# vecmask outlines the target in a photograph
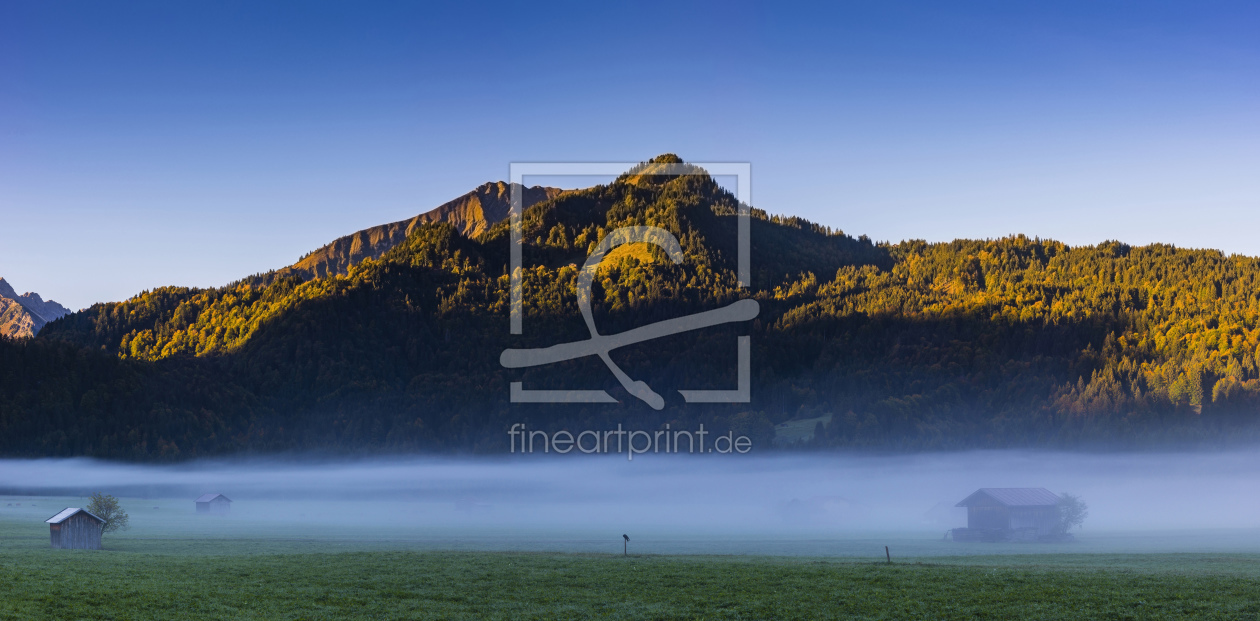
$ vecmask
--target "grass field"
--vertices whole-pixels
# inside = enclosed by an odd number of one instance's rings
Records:
[[[1233,571],[1257,559],[1164,558],[1135,560],[1123,557],[1081,558],[1044,565],[1029,557],[1016,562],[971,558],[964,564],[946,562],[893,564],[794,558],[615,556],[533,553],[451,552],[356,552],[191,556],[150,552],[31,552],[0,556],[0,616],[7,619],[318,619],[325,618],[424,619],[481,618],[504,619],[804,619],[827,618],[1046,619],[1255,618],[1260,611],[1258,578]]]
[[[775,426],[774,443],[781,445],[787,445],[809,441],[813,437],[817,423],[828,424],[832,420],[832,413],[821,417],[805,419],[797,419],[786,421]]]
[[[970,555],[883,559],[851,557],[620,554],[619,542],[607,552],[458,551],[455,538],[389,538],[390,529],[379,525],[354,534],[314,524],[283,529],[237,516],[228,520],[205,520],[176,509],[186,504],[131,501],[135,529],[107,537],[104,551],[61,551],[49,549],[43,519],[73,499],[26,499],[0,514],[0,619],[588,619],[775,619],[855,618],[920,619],[1045,619],[1260,618],[1260,553],[1083,553],[1060,547],[1055,554],[1032,553],[1046,548],[1022,546],[1023,554],[989,554],[1006,548],[921,541],[921,549],[938,554],[949,550]],[[493,546],[507,539],[482,539],[480,546]],[[873,547],[874,541],[856,540],[853,546]],[[1100,548],[1085,544],[1075,550],[1088,551]]]

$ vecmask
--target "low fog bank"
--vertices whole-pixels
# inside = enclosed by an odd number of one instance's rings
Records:
[[[404,523],[413,527],[518,529],[580,531],[637,527],[659,532],[762,535],[813,534],[882,530],[938,532],[965,524],[965,511],[952,506],[979,487],[1044,487],[1056,493],[1069,492],[1085,498],[1091,511],[1083,532],[1196,529],[1248,529],[1260,526],[1260,449],[1212,454],[1131,454],[1117,455],[1008,451],[889,456],[797,455],[755,456],[678,456],[635,459],[578,456],[505,459],[401,458],[329,462],[290,460],[205,461],[178,465],[133,465],[81,459],[0,460],[0,494],[78,497],[97,490],[127,498],[184,498],[191,512],[193,497],[211,491],[233,498],[233,517],[285,521],[296,515],[282,503],[300,503],[302,518],[341,525]]]

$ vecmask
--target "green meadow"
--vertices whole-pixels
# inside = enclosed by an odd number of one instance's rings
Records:
[[[895,549],[921,553],[886,562],[874,536],[846,539],[838,556],[778,556],[735,554],[661,554],[636,552],[636,547],[659,549],[669,544],[632,541],[631,554],[623,557],[619,540],[553,539],[551,552],[542,537],[519,541],[488,529],[463,540],[450,531],[428,537],[378,524],[351,531],[342,525],[265,522],[245,514],[222,518],[192,515],[188,501],[127,500],[134,527],[128,532],[106,535],[104,551],[50,550],[43,520],[76,499],[0,498],[0,619],[778,619],[855,618],[908,619],[1154,619],[1165,618],[1232,619],[1260,618],[1260,551],[1234,552],[1248,536],[1241,534],[1214,540],[1213,552],[1121,552],[1136,541],[1086,540],[1062,546],[992,546],[934,541],[923,535],[886,536]]]

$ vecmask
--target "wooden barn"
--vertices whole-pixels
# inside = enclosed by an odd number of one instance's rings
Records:
[[[955,505],[967,508],[968,528],[952,529],[953,539],[957,541],[1034,541],[1053,536],[1059,519],[1059,496],[1043,488],[981,488]]]
[[[232,501],[224,495],[215,493],[204,494],[195,500],[197,513],[226,514],[230,513],[230,505]]]
[[[51,546],[56,549],[84,549],[97,550],[101,549],[101,540],[104,520],[81,508],[67,508],[46,521],[50,526],[50,534]]]

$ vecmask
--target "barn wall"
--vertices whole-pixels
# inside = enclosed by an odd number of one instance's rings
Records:
[[[1052,533],[1058,521],[1058,508],[1053,506],[1037,507],[1017,507],[1011,509],[1011,528],[1017,529],[1026,528],[1036,529],[1038,535],[1047,535]]]
[[[101,549],[102,524],[84,513],[78,513],[57,524],[50,525],[50,535],[52,547],[64,549],[84,549],[97,550]]]
[[[969,506],[968,511],[968,528],[975,529],[1005,529],[1010,528],[1010,512],[1005,506]]]

